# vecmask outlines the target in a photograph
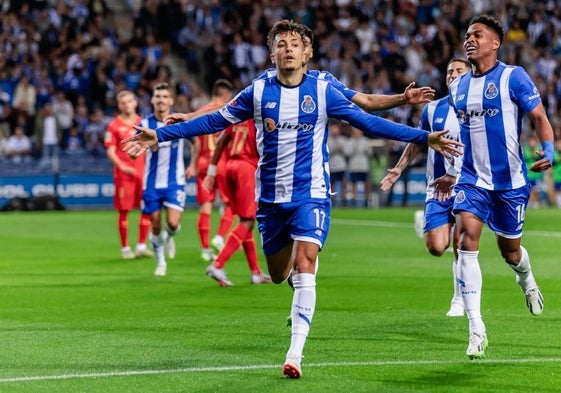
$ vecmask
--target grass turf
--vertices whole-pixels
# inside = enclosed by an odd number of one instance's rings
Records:
[[[452,292],[451,252],[438,259],[429,255],[413,231],[413,209],[333,210],[331,230],[326,246],[320,255],[316,312],[305,352],[302,380],[293,381],[282,379],[281,368],[291,335],[285,324],[293,294],[287,285],[249,285],[250,274],[241,251],[225,266],[229,277],[237,286],[223,289],[203,274],[207,264],[200,262],[195,211],[185,212],[182,231],[176,236],[177,258],[168,262],[168,276],[153,277],[153,259],[121,260],[116,229],[116,213],[111,211],[18,213],[0,215],[1,266],[0,369],[0,392],[420,392],[558,392],[558,374],[561,361],[558,327],[561,319],[558,256],[561,209],[528,210],[523,243],[529,251],[535,273],[545,298],[545,311],[541,317],[531,317],[511,270],[502,261],[491,232],[483,231],[480,256],[484,282],[482,308],[490,342],[486,360],[469,362],[464,354],[468,339],[466,318],[445,318]],[[136,214],[131,215],[131,239],[135,238]]]

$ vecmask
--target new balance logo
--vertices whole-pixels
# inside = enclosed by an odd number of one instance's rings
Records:
[[[270,109],[274,109],[276,107],[277,103],[275,102],[267,102],[265,106],[265,108]]]

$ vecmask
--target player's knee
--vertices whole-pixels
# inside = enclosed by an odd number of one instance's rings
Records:
[[[441,241],[435,241],[429,238],[426,243],[427,250],[428,250],[431,255],[439,257],[443,255],[444,251],[445,252],[449,245],[448,243]]]
[[[442,256],[445,250],[445,248],[437,247],[427,247],[428,250],[431,255],[434,256],[438,257]]]

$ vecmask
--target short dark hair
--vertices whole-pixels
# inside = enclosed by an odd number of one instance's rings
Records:
[[[267,38],[267,45],[271,53],[273,53],[275,46],[275,38],[278,34],[286,32],[294,32],[298,34],[304,43],[303,37],[308,34],[306,34],[303,27],[304,25],[295,22],[291,20],[285,20],[278,21],[269,31]]]
[[[219,78],[214,82],[211,94],[212,96],[216,96],[220,95],[220,91],[223,90],[233,91],[234,90],[234,86],[231,82],[226,79],[222,78]]]
[[[471,19],[469,26],[470,26],[476,23],[480,23],[485,25],[490,28],[496,32],[499,38],[501,45],[504,38],[504,30],[502,24],[498,20],[491,16],[487,15],[480,15]]]
[[[446,64],[449,65],[454,62],[460,62],[464,63],[467,67],[471,69],[472,65],[472,63],[467,59],[463,57],[454,57]]]
[[[153,93],[154,93],[159,90],[167,90],[173,98],[174,94],[174,92],[172,88],[169,83],[165,82],[161,82],[154,85],[153,89]]]

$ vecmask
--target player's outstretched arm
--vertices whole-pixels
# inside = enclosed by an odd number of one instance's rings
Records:
[[[189,121],[203,115],[213,113],[219,110],[221,108],[220,104],[205,110],[186,113],[174,113],[169,115],[164,118],[164,124],[166,125],[175,124],[180,122]]]
[[[427,103],[434,100],[436,91],[430,87],[425,87],[415,88],[415,82],[412,82],[405,88],[404,93],[406,103],[412,105],[416,104]]]
[[[456,147],[462,147],[464,146],[461,142],[446,138],[444,135],[450,131],[448,130],[433,132],[428,134],[427,142],[428,146],[441,154],[445,157],[448,158],[460,156],[462,153],[462,151]]]
[[[123,145],[123,150],[132,157],[138,157],[144,151],[159,142],[158,141],[156,131],[151,129],[135,125],[132,126],[139,132],[133,136],[125,139],[121,142]]]
[[[390,109],[399,106],[407,104],[411,105],[430,102],[435,96],[435,90],[430,87],[415,88],[415,82],[411,82],[405,89],[403,94],[398,94],[389,95],[383,94],[372,94],[358,93],[352,98],[352,102],[368,112],[380,111]]]
[[[392,186],[396,183],[400,176],[402,172],[416,156],[421,149],[420,146],[412,143],[408,143],[395,167],[388,169],[388,172],[385,177],[381,180],[380,187],[382,191],[386,191],[390,190]]]

